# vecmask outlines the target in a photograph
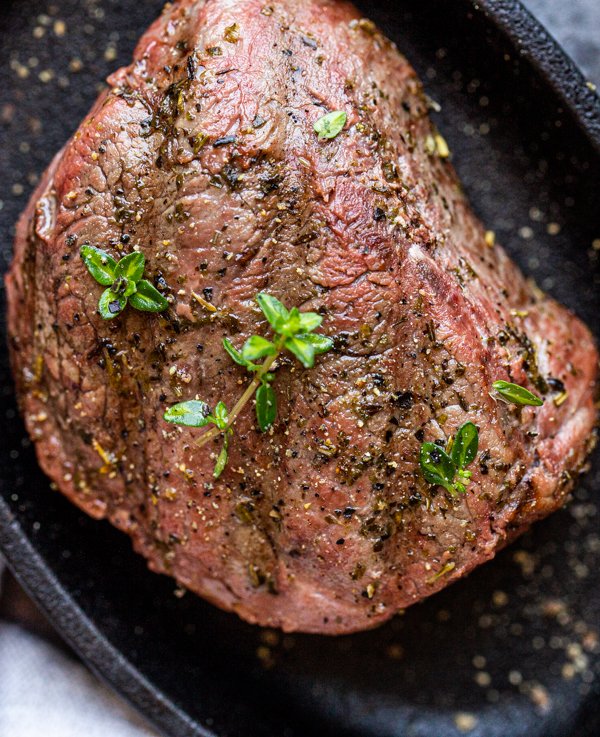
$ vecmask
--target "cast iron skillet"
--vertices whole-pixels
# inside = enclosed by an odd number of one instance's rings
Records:
[[[18,578],[86,662],[167,734],[230,737],[452,737],[466,733],[481,737],[593,737],[600,727],[597,703],[600,658],[595,630],[600,621],[600,544],[596,514],[600,490],[600,462],[579,485],[572,503],[469,577],[376,631],[334,639],[260,631],[190,595],[175,597],[173,581],[147,573],[143,560],[132,553],[128,539],[104,523],[90,521],[52,489],[38,468],[17,414],[5,350],[0,362],[0,414],[5,426],[0,458],[0,544]],[[600,236],[597,195],[600,165],[600,103],[568,59],[518,3],[462,0],[381,0],[364,4],[365,11],[394,39],[420,72],[430,95],[444,106],[436,118],[451,147],[462,180],[478,213],[528,273],[598,330],[600,267],[592,242]],[[13,0],[0,9],[0,132],[2,269],[10,258],[13,225],[38,174],[80,121],[95,96],[98,81],[129,56],[135,39],[158,12],[162,0]]]

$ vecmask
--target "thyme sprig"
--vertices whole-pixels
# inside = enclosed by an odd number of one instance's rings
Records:
[[[465,493],[467,485],[473,473],[465,469],[474,461],[478,451],[479,435],[477,427],[471,422],[467,422],[458,429],[455,437],[449,440],[445,450],[435,443],[426,442],[421,445],[420,456],[420,465],[423,476],[430,484],[442,486],[454,497],[461,493]],[[457,475],[461,480],[454,480]]]
[[[169,306],[165,297],[148,281],[142,278],[145,267],[145,256],[139,252],[132,252],[117,261],[105,251],[85,243],[80,249],[80,255],[88,271],[97,282],[106,287],[99,300],[98,311],[104,319],[112,319],[122,312],[128,303],[137,310],[148,312],[161,312]]]
[[[197,400],[186,401],[173,406],[164,413],[164,419],[171,423],[194,427],[213,426],[198,439],[197,443],[200,447],[219,435],[223,435],[223,444],[212,473],[216,479],[220,476],[227,462],[230,438],[233,434],[233,425],[248,402],[255,396],[255,411],[258,426],[263,433],[271,427],[277,417],[277,399],[273,388],[275,363],[283,351],[288,351],[306,368],[312,367],[316,356],[329,351],[334,343],[329,337],[313,332],[322,324],[322,317],[315,312],[301,312],[295,307],[289,310],[277,299],[265,293],[259,293],[255,299],[274,332],[272,341],[257,334],[248,338],[241,350],[236,349],[228,338],[222,339],[223,347],[233,361],[247,370],[254,377],[230,412],[223,401],[219,401],[212,413],[205,402]]]

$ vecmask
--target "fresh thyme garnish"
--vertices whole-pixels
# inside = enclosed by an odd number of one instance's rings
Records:
[[[544,400],[529,391],[523,387],[519,385],[501,380],[493,382],[492,386],[501,397],[507,401],[518,405],[541,406]]]
[[[337,110],[328,113],[319,118],[314,125],[314,130],[318,135],[319,140],[332,139],[336,137],[342,130],[347,120],[347,114],[343,111]]]
[[[145,258],[143,254],[138,252],[133,252],[121,258],[118,262],[105,251],[90,245],[86,244],[80,247],[80,255],[89,272],[98,283],[106,287],[99,300],[98,310],[103,319],[112,319],[123,311],[128,303],[137,310],[149,312],[160,312],[168,308],[168,303],[164,296],[148,281],[142,278],[145,267]]]
[[[437,444],[430,442],[426,442],[421,445],[420,456],[420,465],[423,476],[430,484],[442,486],[454,497],[460,493],[465,493],[468,482],[473,474],[465,468],[472,463],[477,455],[479,438],[477,427],[471,422],[467,422],[458,429],[455,437],[450,439],[445,450]],[[454,481],[457,474],[461,481]]]
[[[200,437],[197,443],[200,447],[219,435],[223,435],[223,444],[213,472],[215,479],[220,476],[227,462],[229,442],[233,432],[232,426],[243,409],[255,394],[255,409],[257,422],[261,431],[266,432],[276,419],[277,411],[276,395],[272,386],[275,376],[271,370],[280,354],[286,350],[295,356],[305,368],[313,367],[315,357],[330,350],[334,342],[329,337],[313,332],[321,325],[322,317],[314,312],[301,312],[295,307],[289,310],[277,299],[265,293],[258,293],[256,301],[275,333],[273,341],[255,334],[248,338],[241,350],[237,350],[227,338],[223,338],[223,347],[233,361],[254,375],[252,380],[230,412],[222,401],[217,404],[213,413],[205,402],[193,400],[174,405],[164,413],[164,419],[172,423],[194,427],[214,426]],[[261,359],[263,363],[255,363]]]

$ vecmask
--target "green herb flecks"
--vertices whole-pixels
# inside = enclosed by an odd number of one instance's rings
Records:
[[[506,401],[517,405],[536,406],[541,406],[544,400],[529,391],[523,387],[519,385],[501,380],[497,380],[492,385],[494,390]]]
[[[255,334],[248,338],[241,350],[236,349],[227,337],[223,339],[223,347],[233,361],[253,374],[253,378],[230,412],[221,400],[212,414],[205,402],[194,400],[176,404],[165,412],[164,419],[169,422],[192,427],[202,427],[212,424],[212,428],[203,434],[197,442],[200,447],[219,435],[223,435],[223,443],[212,474],[218,479],[227,463],[230,438],[233,434],[233,425],[246,404],[255,396],[255,409],[257,424],[262,432],[267,431],[275,421],[277,414],[276,394],[273,388],[275,362],[283,351],[287,351],[296,357],[305,368],[313,367],[316,356],[329,351],[334,342],[326,336],[313,333],[321,324],[322,316],[312,312],[301,312],[295,307],[289,310],[277,299],[265,293],[259,293],[255,299],[275,334],[273,340]]]
[[[345,111],[337,110],[328,113],[319,118],[314,125],[314,130],[318,135],[319,140],[332,139],[336,137],[341,132],[345,125],[347,120],[347,115]]]
[[[433,442],[426,442],[421,445],[420,456],[420,463],[421,471],[426,481],[431,484],[441,486],[447,490],[454,498],[460,493],[465,493],[467,484],[473,474],[465,468],[475,460],[478,449],[479,436],[477,427],[471,422],[467,422],[459,428],[454,438],[450,439],[445,450]],[[460,480],[455,480],[458,475]]]
[[[106,252],[93,246],[86,244],[81,246],[80,251],[81,258],[92,277],[101,285],[107,287],[99,299],[98,310],[103,319],[112,319],[122,312],[128,304],[137,310],[149,312],[160,312],[168,308],[168,303],[164,296],[148,281],[142,278],[145,267],[145,258],[142,253],[134,252],[127,255],[117,261]]]

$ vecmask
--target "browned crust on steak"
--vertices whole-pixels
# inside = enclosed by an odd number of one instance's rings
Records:
[[[499,246],[489,247],[447,160],[437,155],[424,94],[412,68],[390,43],[343,1],[306,0],[266,3],[255,0],[182,0],[171,5],[140,40],[131,65],[116,72],[86,120],[49,169],[19,222],[12,268],[7,279],[12,360],[23,412],[43,469],[72,501],[97,518],[105,517],[128,533],[153,570],[171,574],[183,585],[249,621],[290,630],[338,634],[372,627],[473,569],[533,522],[562,505],[590,448],[598,356],[590,333],[575,316],[529,284]],[[228,467],[218,482],[211,477],[216,446],[198,448],[193,442],[202,431],[170,427],[161,418],[167,405],[198,395],[210,403],[236,398],[247,377],[221,350],[222,336],[240,345],[249,334],[266,331],[252,298],[260,289],[324,316],[323,331],[336,338],[336,348],[308,371],[284,364],[278,371],[279,419],[266,436],[256,430],[250,408],[240,417]],[[146,254],[148,276],[164,278],[174,299],[167,315],[153,316],[130,310],[108,324],[95,312],[100,291],[76,254],[85,241],[119,254],[138,248]],[[467,418],[479,425],[481,450],[467,494],[455,501],[425,483],[418,468],[420,442],[449,437]],[[512,380],[546,396],[543,408],[519,408],[494,400],[489,391],[495,379]],[[332,141],[319,142],[311,126],[325,111],[347,110],[347,129]],[[563,382],[567,399],[557,407],[547,377]],[[206,290],[218,312],[206,313],[192,295]],[[239,40],[225,30],[237,22]]]

